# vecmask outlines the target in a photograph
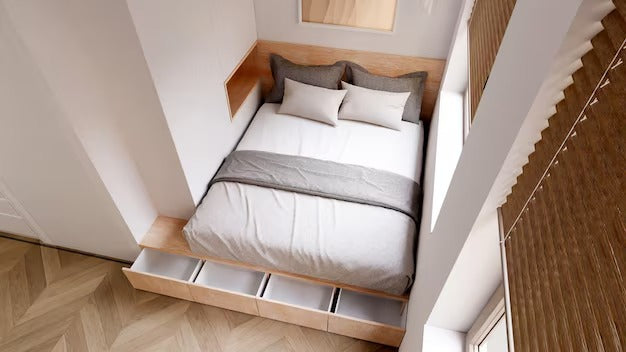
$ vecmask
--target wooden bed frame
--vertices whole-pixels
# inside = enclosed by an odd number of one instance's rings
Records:
[[[135,288],[264,317],[392,346],[399,346],[405,333],[406,313],[408,295],[397,295],[235,261],[206,256],[192,252],[182,233],[186,220],[159,216],[141,242],[142,252],[131,268],[122,269]],[[349,50],[259,40],[253,44],[239,64],[224,83],[232,118],[259,82],[265,95],[273,84],[269,63],[269,53],[276,53],[296,63],[309,65],[330,64],[340,60],[348,60],[358,63],[374,74],[396,76],[415,71],[428,71],[422,109],[422,119],[429,123],[438,93],[445,62],[440,60]],[[311,302],[300,302],[297,291],[310,289]],[[277,287],[289,288],[274,297],[271,291]],[[248,287],[240,282],[253,282]],[[290,297],[290,290],[297,292]]]
[[[317,284],[330,285],[336,287],[348,289],[359,292],[406,301],[408,301],[409,294],[401,295],[395,295],[383,292],[323,279],[278,270],[231,260],[208,256],[192,252],[182,233],[182,229],[187,222],[187,220],[158,216],[148,232],[139,244],[141,248],[147,248],[173,254],[235,266],[257,271],[305,280]]]
[[[306,276],[203,255],[192,252],[182,233],[186,220],[159,216],[141,242],[142,252],[131,268],[123,268],[124,273],[134,288],[196,302],[312,328],[392,346],[399,346],[405,333],[406,309],[408,302],[408,295],[394,295],[386,293]],[[325,290],[332,293],[322,309],[265,296],[270,280],[280,280],[289,282],[295,289],[307,286],[314,290]],[[225,286],[220,282],[197,282],[196,279],[205,267],[216,268],[229,272],[237,271],[247,275],[257,273],[264,278],[253,292],[241,292]],[[368,318],[342,313],[338,308],[341,303],[341,293],[362,296],[368,308],[376,314],[387,306],[397,318],[397,322],[392,324],[373,318]],[[186,271],[175,269],[180,261],[188,263]],[[165,267],[169,273],[159,272]],[[181,272],[181,275],[170,274]]]

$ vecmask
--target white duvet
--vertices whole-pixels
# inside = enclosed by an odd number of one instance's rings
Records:
[[[219,257],[396,294],[403,294],[413,281],[416,226],[408,216],[390,209],[236,183],[220,182],[212,186],[184,231],[193,251]],[[404,122],[400,131],[354,121],[340,120],[336,127],[298,117],[277,114],[279,104],[266,104],[261,107],[239,145],[237,150],[256,150],[308,157],[375,168],[393,172],[420,181],[423,138],[422,125]]]

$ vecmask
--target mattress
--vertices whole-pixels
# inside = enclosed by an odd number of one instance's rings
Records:
[[[231,182],[220,182],[212,185],[196,212],[185,228],[184,232],[193,252],[218,257],[395,294],[402,294],[411,286],[414,269],[414,258],[417,228],[414,221],[402,213],[385,208]],[[319,122],[277,113],[279,104],[265,104],[259,110],[236,150],[255,150],[314,158],[381,169],[420,181],[423,141],[422,125],[403,121],[401,131],[393,130],[360,122],[340,120],[336,128]]]

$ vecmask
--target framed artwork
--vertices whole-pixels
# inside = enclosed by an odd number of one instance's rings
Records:
[[[300,22],[304,24],[311,24],[370,30],[386,32],[393,32],[397,8],[397,0],[299,0],[299,14]]]

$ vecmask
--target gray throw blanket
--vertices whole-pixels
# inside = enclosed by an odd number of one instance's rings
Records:
[[[355,165],[345,164],[305,157],[279,154],[267,152],[247,150],[233,151],[226,159],[211,183],[224,182],[235,182],[352,202],[387,208],[403,213],[413,219],[419,227],[420,186],[412,179],[386,171]]]

